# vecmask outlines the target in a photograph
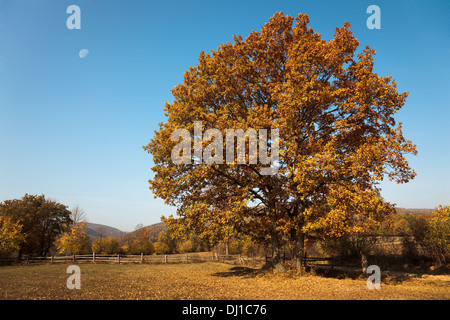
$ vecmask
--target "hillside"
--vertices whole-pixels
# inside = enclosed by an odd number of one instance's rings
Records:
[[[92,240],[92,238],[103,237],[110,237],[118,238],[126,234],[128,232],[124,232],[116,228],[100,224],[93,223],[89,222],[87,222],[87,226],[86,228],[88,235]]]
[[[164,223],[162,222],[158,222],[160,223],[157,223],[143,227],[149,231],[149,237],[150,241],[155,242],[159,241],[158,240],[158,237],[160,232],[166,230],[166,227]],[[124,238],[133,238],[135,233],[137,232],[137,229],[126,234]]]
[[[160,223],[153,224],[145,227],[149,232],[149,237],[151,241],[155,242],[158,240],[158,236],[161,231],[165,231],[166,229],[164,222],[158,222]]]

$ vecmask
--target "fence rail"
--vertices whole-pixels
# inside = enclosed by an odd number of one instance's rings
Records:
[[[113,263],[147,263],[158,264],[181,263],[193,263],[213,261],[242,263],[244,260],[241,255],[220,255],[208,253],[171,254],[163,255],[146,255],[142,254],[138,255],[127,255],[123,254],[105,255],[94,253],[86,255],[75,255],[55,256],[20,258],[6,258],[0,259],[0,265],[14,264],[18,263],[23,264],[36,264],[49,263],[53,264],[60,263]]]
[[[159,264],[182,263],[220,262],[245,265],[260,265],[270,260],[270,257],[262,257],[238,255],[221,255],[205,252],[203,253],[175,254],[157,255],[127,255],[123,254],[105,255],[96,253],[80,255],[74,255],[38,257],[25,257],[20,259],[16,258],[0,258],[0,265],[23,264],[39,264],[76,263],[114,263],[123,264],[132,263]],[[333,257],[304,257],[301,262],[304,265],[314,265],[329,266],[334,267],[336,263]]]

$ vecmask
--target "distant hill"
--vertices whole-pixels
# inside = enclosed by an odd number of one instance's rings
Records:
[[[87,222],[87,226],[86,228],[88,235],[91,239],[94,238],[94,239],[100,237],[110,237],[118,238],[128,233],[115,228],[100,224],[93,223],[89,222]]]
[[[143,228],[146,229],[149,231],[149,237],[150,241],[155,242],[159,241],[158,240],[159,233],[162,231],[164,231],[167,229],[164,223],[165,222],[161,222],[146,226]],[[134,234],[138,231],[135,230],[126,234],[126,237],[130,237],[133,238]]]
[[[431,214],[436,209],[432,209],[418,208],[420,209],[414,208],[415,209],[407,208],[396,208],[396,212],[401,214],[405,214],[408,213],[414,215],[418,215],[425,214],[423,215]]]

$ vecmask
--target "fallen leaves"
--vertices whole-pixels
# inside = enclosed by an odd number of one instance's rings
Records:
[[[126,300],[162,299],[167,300],[229,300],[238,299],[242,300],[339,299],[450,299],[450,282],[423,278],[419,279],[411,278],[394,283],[390,281],[382,283],[382,290],[369,290],[366,286],[366,279],[340,279],[315,276],[301,276],[290,274],[274,274],[260,272],[240,273],[234,271],[233,266],[220,263],[197,263],[199,264],[130,265],[81,264],[81,290],[69,290],[66,286],[67,275],[64,269],[68,266],[54,265],[0,267],[0,299],[18,299],[23,300],[46,299],[109,300],[113,299]]]

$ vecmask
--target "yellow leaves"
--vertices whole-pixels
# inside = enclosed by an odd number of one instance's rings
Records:
[[[70,231],[65,233],[57,240],[55,244],[59,251],[59,253],[69,252],[70,253],[77,254],[84,253],[90,251],[90,242],[87,235],[86,226],[86,222],[82,222],[74,225]]]
[[[11,219],[5,216],[0,215],[0,256],[6,256],[12,253],[20,248],[20,243],[25,240],[25,235],[21,234],[22,229],[22,225],[18,222],[14,223]]]
[[[393,208],[381,198],[376,190],[360,188],[355,185],[346,185],[342,184],[330,187],[329,192],[322,203],[318,203],[305,211],[307,222],[304,228],[305,232],[313,232],[324,238],[331,237],[339,237],[345,234],[362,233],[371,233],[381,220],[385,217],[393,213]]]
[[[430,234],[430,240],[442,247],[446,248],[446,250],[450,250],[450,206],[445,206],[439,205],[434,212],[433,212],[429,222]]]
[[[113,237],[105,237],[107,238],[98,237],[92,244],[92,251],[99,254],[115,254],[119,252],[119,243],[117,239]],[[138,252],[141,253],[142,251]]]

